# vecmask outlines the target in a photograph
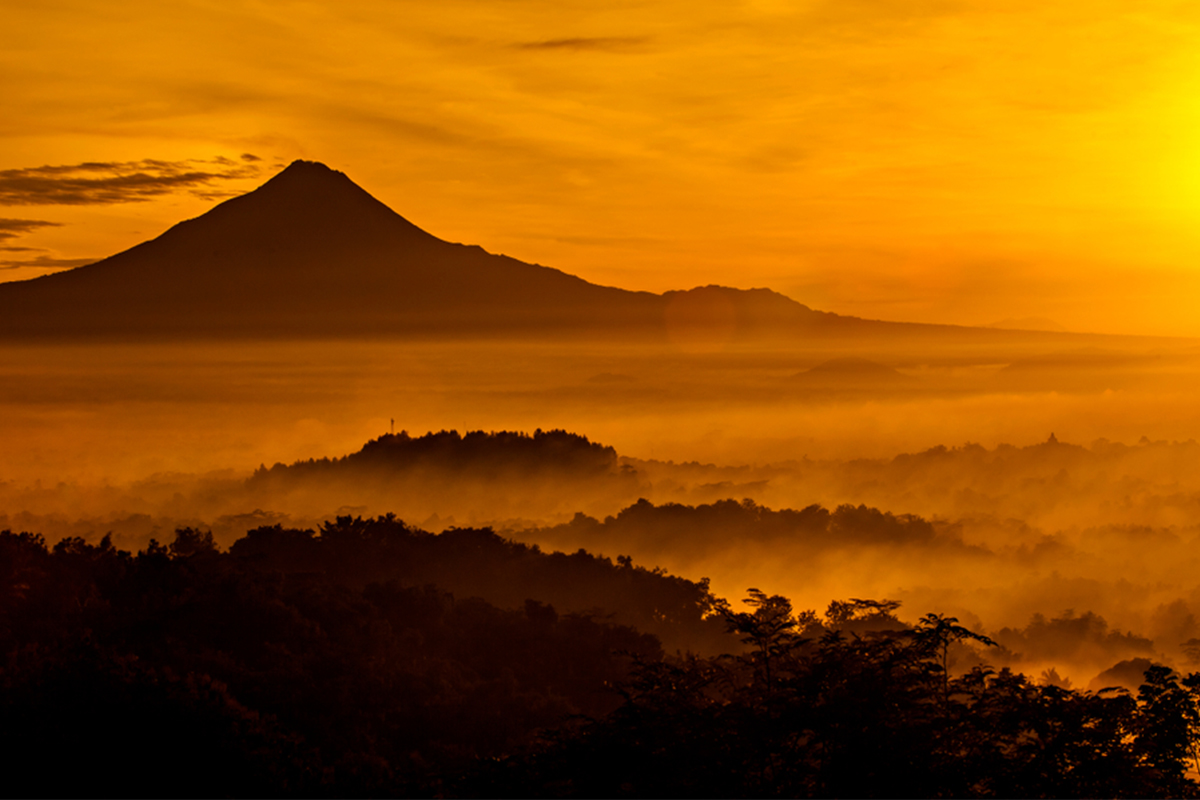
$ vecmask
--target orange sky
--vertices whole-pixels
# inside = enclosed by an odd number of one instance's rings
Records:
[[[1200,87],[1200,5],[1179,2],[878,0],[683,2],[444,0],[438,3],[0,0],[0,279],[22,279],[122,250],[210,207],[221,193],[248,191],[293,158],[323,160],[435,235],[566,270],[597,282],[658,291],[714,282],[741,287],[770,286],[816,308],[877,318],[981,324],[1012,317],[1046,316],[1073,330],[1200,334]]]

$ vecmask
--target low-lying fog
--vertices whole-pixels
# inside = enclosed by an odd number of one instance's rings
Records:
[[[309,343],[6,346],[0,353],[0,527],[94,540],[111,530],[118,546],[136,549],[184,524],[209,528],[225,544],[262,523],[309,527],[335,514],[395,514],[426,529],[487,524],[547,547],[622,555],[690,577],[709,576],[717,594],[737,599],[749,585],[790,596],[798,607],[822,610],[831,599],[863,597],[901,599],[908,619],[930,611],[950,613],[1003,643],[993,660],[1037,673],[1052,666],[1082,687],[1117,661],[1148,657],[1195,669],[1200,655],[1200,584],[1195,541],[1200,532],[1200,417],[1193,400],[1200,385],[1200,350],[1191,342],[1116,340],[1097,345],[1068,337],[1008,353],[944,347],[917,353],[873,346],[754,349],[454,343]],[[492,454],[465,460],[438,452],[406,465],[401,451],[378,462],[346,462],[253,473],[258,466],[343,456],[388,433],[394,418],[396,432],[565,429],[615,449],[548,465]]]

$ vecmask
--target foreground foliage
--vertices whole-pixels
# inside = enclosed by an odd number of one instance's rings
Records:
[[[1184,796],[1197,794],[1187,772],[1198,756],[1200,677],[1153,666],[1136,698],[1123,690],[1086,693],[1032,683],[1022,675],[980,667],[951,677],[950,662],[993,643],[947,618],[929,614],[913,627],[898,621],[895,602],[856,600],[831,604],[823,617],[793,610],[787,599],[751,589],[746,612],[710,596],[705,586],[588,555],[545,554],[482,531],[457,531],[434,537],[393,519],[340,519],[315,532],[268,528],[253,531],[223,554],[203,532],[182,528],[169,548],[155,544],[137,555],[71,538],[48,549],[40,536],[0,532],[0,735],[10,784],[28,795],[241,796],[253,795],[648,796]],[[604,618],[607,603],[629,618],[657,620],[669,630],[727,628],[741,656],[665,655],[656,637]],[[565,598],[569,586],[597,605],[595,613],[559,613],[546,596]],[[457,580],[456,597],[432,582]],[[43,768],[48,753],[62,768]]]
[[[562,614],[533,598],[510,610],[477,598],[457,598],[434,586],[383,581],[360,583],[355,561],[387,562],[381,551],[419,536],[392,520],[370,527],[343,520],[322,532],[328,572],[303,557],[293,567],[279,565],[304,539],[274,530],[239,541],[230,554],[217,552],[209,537],[183,529],[169,548],[155,545],[137,555],[68,538],[49,551],[38,535],[0,533],[0,643],[4,659],[0,673],[0,745],[7,756],[7,777],[26,794],[58,796],[134,795],[425,794],[437,792],[441,773],[456,773],[477,757],[500,754],[531,740],[533,732],[578,714],[603,717],[621,702],[607,687],[626,678],[631,655],[655,662],[663,653],[655,637],[582,614]],[[494,535],[459,536],[460,559],[483,559],[479,552]],[[57,753],[70,768],[46,770],[41,767],[47,754]]]
[[[466,793],[486,795],[676,797],[1008,797],[1193,796],[1198,786],[1185,773],[1196,766],[1200,675],[1181,678],[1163,666],[1152,667],[1136,699],[1123,690],[1084,693],[1033,684],[1022,675],[979,667],[952,679],[944,669],[948,652],[971,640],[987,646],[991,641],[957,625],[954,619],[928,614],[916,627],[885,626],[896,604],[855,601],[830,608],[854,633],[808,623],[811,640],[798,634],[806,619],[794,617],[787,599],[750,590],[753,613],[724,613],[753,649],[744,656],[674,662],[642,660],[623,692],[626,702],[611,715],[549,740],[543,748],[494,762],[476,771]]]

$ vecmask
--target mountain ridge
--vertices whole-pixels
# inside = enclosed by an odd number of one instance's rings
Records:
[[[818,311],[770,289],[737,289],[712,285],[656,294],[598,285],[563,271],[487,252],[480,246],[447,242],[419,228],[339,172],[317,162],[297,160],[252,192],[226,200],[198,217],[178,223],[159,236],[90,265],[26,281],[0,284],[0,339],[89,338],[190,338],[493,337],[596,336],[650,341],[683,340],[719,343],[773,336],[937,335],[939,331],[957,330],[961,335],[1015,341],[1029,332],[873,321]]]

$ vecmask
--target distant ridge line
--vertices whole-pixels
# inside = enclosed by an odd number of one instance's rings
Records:
[[[298,160],[249,193],[224,201],[201,216],[178,223],[159,236],[96,263],[25,281],[0,284],[0,339],[7,341],[74,340],[431,338],[601,339],[711,346],[778,338],[799,341],[877,336],[923,339],[953,337],[994,343],[1073,335],[864,320],[812,309],[770,289],[738,289],[712,285],[658,294],[597,285],[556,269],[486,252],[481,246],[449,243],[419,228],[362,189],[345,174],[314,161]]]

